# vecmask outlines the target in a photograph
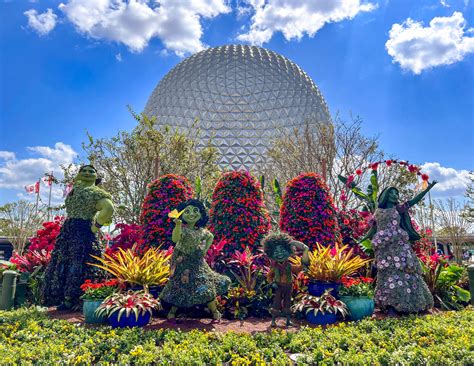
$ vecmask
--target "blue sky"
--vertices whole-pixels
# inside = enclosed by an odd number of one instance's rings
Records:
[[[0,177],[0,204],[24,196],[24,185],[32,183],[47,170],[59,171],[58,164],[72,162],[80,152],[86,129],[96,137],[109,136],[120,130],[131,130],[135,124],[125,106],[129,104],[137,111],[141,111],[155,86],[166,73],[183,58],[203,48],[232,43],[252,43],[274,50],[300,65],[319,86],[333,115],[338,113],[346,119],[351,113],[363,117],[364,134],[380,136],[381,147],[389,154],[421,164],[430,175],[441,182],[437,189],[440,196],[461,195],[467,181],[467,171],[474,169],[474,5],[466,0],[415,0],[369,1],[349,0],[327,1],[268,0],[226,1],[222,0],[138,1],[78,0],[40,1],[4,1],[0,3]]]

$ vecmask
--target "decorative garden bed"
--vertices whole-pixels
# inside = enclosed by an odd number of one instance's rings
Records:
[[[87,327],[63,320],[51,320],[46,313],[35,310],[23,309],[7,312],[0,312],[0,360],[5,364],[33,363],[56,364],[104,364],[108,363],[184,365],[199,364],[222,364],[243,365],[271,363],[277,365],[293,364],[292,359],[296,359],[298,364],[314,364],[320,362],[327,364],[418,364],[466,365],[474,363],[474,348],[471,341],[474,336],[474,311],[470,308],[455,312],[445,312],[434,315],[404,317],[396,319],[391,318],[378,321],[369,320],[353,323],[339,323],[326,329],[303,327],[296,332],[288,332],[278,329],[263,333],[248,334],[232,331],[221,333],[211,329],[184,331],[172,329],[119,329],[113,330],[109,327]]]

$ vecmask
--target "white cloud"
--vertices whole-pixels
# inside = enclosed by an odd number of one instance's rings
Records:
[[[440,0],[440,4],[444,7],[450,7],[449,3],[448,5],[446,1],[447,0]]]
[[[121,53],[117,53],[115,56],[116,60],[119,62],[121,62],[123,60],[122,57]]]
[[[203,33],[201,22],[203,18],[212,18],[231,11],[225,0],[163,0],[159,1],[145,0],[70,0],[66,3],[61,3],[59,7],[67,17],[69,21],[73,23],[78,31],[95,39],[104,39],[125,44],[132,52],[141,52],[148,44],[152,38],[157,37],[162,41],[166,48],[180,55],[201,50],[206,46],[200,41]]]
[[[439,182],[433,189],[433,195],[439,197],[448,197],[463,196],[468,185],[470,183],[468,170],[458,170],[441,166],[438,162],[427,162],[421,166],[421,171],[429,175],[430,181],[435,180]]]
[[[45,35],[54,29],[57,23],[57,16],[52,9],[48,8],[46,12],[39,14],[36,10],[32,9],[24,12],[28,19],[28,25],[33,29],[40,35]]]
[[[474,37],[467,37],[464,31],[466,23],[462,13],[455,11],[451,17],[436,17],[431,20],[428,27],[423,27],[422,22],[417,22],[409,18],[401,24],[393,24],[389,34],[389,39],[385,44],[388,54],[393,57],[393,62],[399,63],[403,69],[410,70],[416,74],[420,74],[423,70],[442,65],[448,65],[463,60],[467,54],[474,52]]]
[[[0,159],[6,160],[10,160],[15,159],[15,153],[7,151],[0,151]]]
[[[284,0],[247,0],[246,3],[254,10],[254,14],[251,19],[250,29],[247,33],[241,34],[237,37],[239,40],[259,45],[269,41],[275,32],[282,32],[286,40],[300,39],[306,34],[311,38],[327,23],[338,22],[347,19],[351,19],[361,12],[367,12],[373,10],[376,6],[370,3],[363,3],[359,0],[344,0],[306,1]],[[239,14],[244,14],[246,9],[239,9]]]
[[[37,155],[31,158],[16,159],[14,152],[4,151],[0,152],[0,156],[7,157],[5,161],[0,161],[0,188],[18,190],[18,196],[24,198],[25,194],[24,186],[33,184],[46,173],[53,172],[53,175],[59,179],[63,179],[63,173],[60,165],[63,164],[67,165],[72,164],[77,155],[70,145],[59,142],[53,147],[42,146],[28,147],[27,149]],[[62,199],[62,188],[58,185],[53,185],[52,198],[57,201]],[[40,196],[43,201],[47,203],[47,197],[49,192],[47,187],[41,182]],[[33,195],[26,196],[34,199]]]

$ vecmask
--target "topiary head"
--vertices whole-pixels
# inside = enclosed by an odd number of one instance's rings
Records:
[[[101,183],[101,179],[99,178],[98,177],[97,170],[93,165],[89,164],[87,165],[82,165],[79,170],[77,175],[76,178],[77,181],[81,181],[87,183],[93,183],[97,185]]]
[[[178,205],[177,210],[180,211],[184,210],[182,215],[183,221],[189,224],[194,224],[197,228],[205,227],[208,222],[208,217],[206,209],[202,202],[196,199],[190,199],[184,202],[183,202]]]
[[[279,232],[275,233],[272,233],[266,236],[262,241],[263,250],[267,256],[276,261],[281,263],[287,260],[292,254],[292,243],[296,240],[288,234],[283,232]]]
[[[381,208],[387,208],[389,203],[390,204],[395,205],[399,202],[399,192],[397,188],[393,187],[388,187],[383,190],[378,199],[378,207]]]

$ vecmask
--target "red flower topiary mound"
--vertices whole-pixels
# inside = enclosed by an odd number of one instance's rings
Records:
[[[334,206],[332,197],[327,186],[322,177],[314,173],[304,173],[293,179],[288,184],[283,199],[283,203],[280,210],[280,229],[288,233],[298,240],[306,244],[313,250],[317,242],[325,246],[332,246],[336,242],[340,242],[340,235],[337,221],[336,210]]]
[[[148,193],[144,201],[142,208],[141,220],[143,227],[143,245],[156,247],[160,245],[165,249],[172,245],[171,236],[174,225],[173,221],[168,217],[168,213],[174,209],[182,202],[192,198],[194,193],[192,188],[187,178],[171,174],[162,176],[148,185]]]
[[[212,205],[210,211],[210,229],[215,236],[214,241],[217,243],[223,240],[227,243],[223,250],[227,253],[232,253],[236,250],[240,250],[249,247],[254,253],[260,245],[260,240],[267,234],[270,229],[270,219],[263,198],[263,193],[259,182],[247,172],[229,172],[222,175],[214,190],[212,198]]]

